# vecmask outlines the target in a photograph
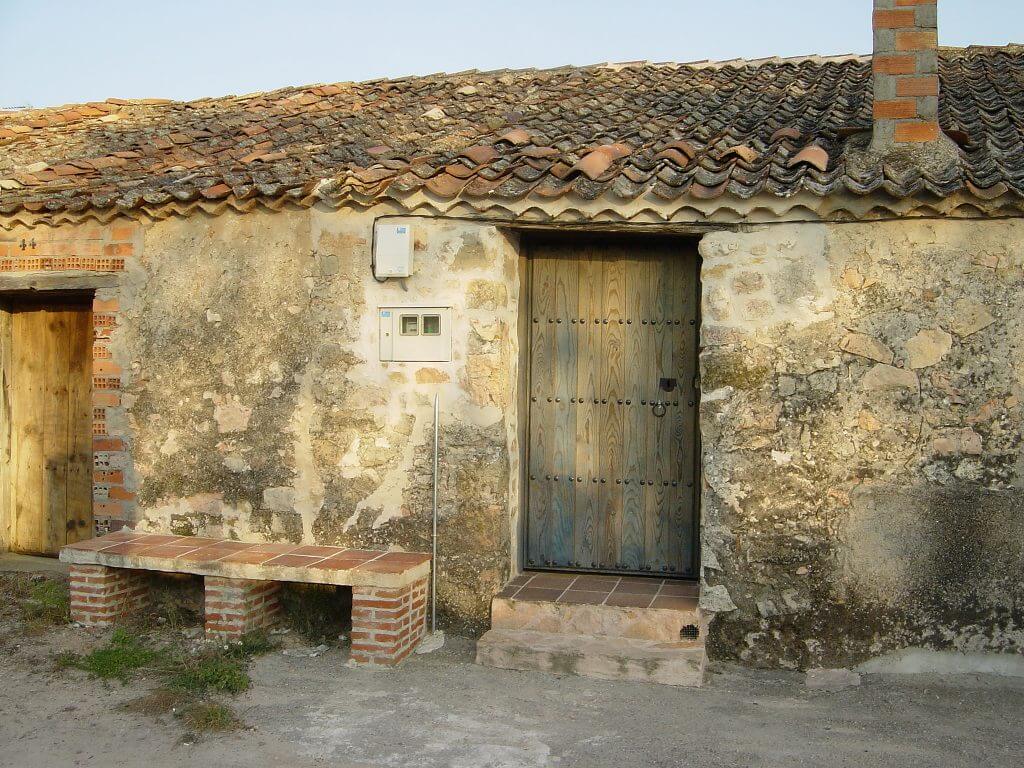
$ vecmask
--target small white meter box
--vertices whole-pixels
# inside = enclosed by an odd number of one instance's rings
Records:
[[[413,264],[414,239],[411,225],[375,222],[374,251],[373,256],[375,277],[379,279],[395,277],[408,277],[412,274]]]
[[[428,307],[392,306],[379,308],[379,336],[381,361],[407,362],[450,362],[452,357],[452,307]]]

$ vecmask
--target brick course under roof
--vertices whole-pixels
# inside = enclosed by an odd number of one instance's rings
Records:
[[[937,177],[913,165],[847,163],[849,148],[866,146],[871,128],[870,57],[846,57],[660,65],[643,63],[555,69],[457,73],[350,84],[322,85],[194,101],[116,100],[50,109],[0,113],[0,213],[128,209],[199,200],[307,197],[322,180],[331,178],[334,196],[369,201],[421,191],[442,199],[550,200],[570,193],[585,200],[627,201],[643,196],[668,203],[686,197],[704,201],[728,195],[746,199],[763,193],[786,198],[804,190],[820,197],[846,191],[861,195],[879,192],[898,198],[927,194],[942,198],[961,191],[988,200],[1008,193],[1024,198],[1024,47],[943,49],[940,58],[942,128],[961,148],[961,166]]]

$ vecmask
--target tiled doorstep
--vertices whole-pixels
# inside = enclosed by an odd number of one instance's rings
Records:
[[[701,686],[703,682],[706,663],[705,643],[706,625],[698,605],[699,584],[666,579],[546,573],[525,573],[517,577],[491,602],[491,629],[478,641],[477,662],[484,665],[521,670],[535,670],[613,680],[630,680],[674,685]]]
[[[524,573],[514,579],[499,593],[497,597],[525,601],[535,601],[582,605],[605,605],[627,608],[659,608],[679,610],[689,610],[695,607],[700,588],[696,583],[654,578],[546,573]]]

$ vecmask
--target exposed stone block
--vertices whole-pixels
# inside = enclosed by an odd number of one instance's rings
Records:
[[[952,336],[940,328],[922,330],[906,342],[905,347],[909,357],[908,364],[911,369],[918,369],[928,367],[939,363],[950,351],[952,347]]]

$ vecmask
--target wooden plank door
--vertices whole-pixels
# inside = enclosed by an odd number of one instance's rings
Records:
[[[696,572],[697,518],[696,464],[697,460],[697,253],[684,241],[668,239],[540,239],[531,246],[530,380],[526,567],[624,573],[694,576]]]
[[[40,297],[10,299],[5,312],[3,361],[4,415],[8,442],[4,475],[10,548],[14,551],[37,554],[55,554],[64,545],[93,535],[91,427],[92,325],[91,301],[85,298],[55,299]]]

